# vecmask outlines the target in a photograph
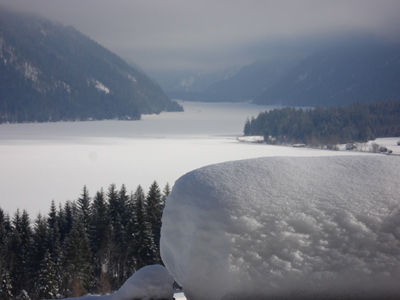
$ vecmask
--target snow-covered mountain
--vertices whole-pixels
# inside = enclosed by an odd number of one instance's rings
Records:
[[[180,106],[168,98],[157,84],[151,80],[143,73],[130,66],[119,57],[71,27],[67,27],[36,16],[7,11],[0,9],[0,122],[47,121],[85,119],[107,119],[111,118],[138,119],[142,113],[158,113],[163,110],[181,110]]]

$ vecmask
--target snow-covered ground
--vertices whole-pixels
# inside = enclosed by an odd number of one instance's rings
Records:
[[[186,296],[185,296],[184,292],[180,291],[175,293],[174,292],[174,296],[175,300],[186,300]]]
[[[400,137],[387,137],[385,138],[379,138],[363,143],[352,143],[353,147],[352,151],[366,152],[380,152],[379,149],[381,147],[388,149],[383,153],[388,153],[393,154],[400,155],[400,145],[397,144],[400,142]],[[240,142],[249,143],[263,143],[264,140],[263,136],[241,136],[236,139]],[[346,149],[346,144],[337,144],[337,150],[342,151],[347,151],[350,149]],[[296,144],[291,146],[302,145],[307,146],[303,144]],[[376,149],[374,151],[374,146]]]
[[[264,141],[264,137],[262,136],[241,136],[236,139],[240,142],[255,143],[263,143]]]
[[[173,279],[166,269],[160,265],[151,265],[142,268],[136,272],[123,284],[119,290],[112,294],[101,296],[87,296],[72,298],[67,298],[63,300],[127,300],[138,299],[145,300],[168,299],[173,299]]]
[[[388,150],[392,150],[392,153],[400,155],[400,145],[396,144],[399,142],[400,142],[400,137],[390,137],[386,138],[378,138],[373,141],[369,141],[368,144],[376,143],[377,144],[380,146],[386,147]]]
[[[273,157],[223,163],[198,169],[183,176],[176,182],[163,214],[161,240],[161,254],[166,267],[184,289],[187,296],[193,299],[218,300],[240,295],[242,299],[251,299],[251,295],[295,298],[304,297],[316,297],[385,299],[390,296],[394,299],[400,299],[400,158],[396,156],[370,155],[352,156],[308,157]]]

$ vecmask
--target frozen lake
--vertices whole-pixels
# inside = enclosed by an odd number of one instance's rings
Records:
[[[27,210],[34,215],[39,212],[47,214],[51,199],[58,203],[78,198],[84,184],[92,195],[103,186],[106,190],[109,184],[114,183],[118,186],[125,184],[129,191],[134,190],[139,183],[146,189],[156,179],[162,188],[167,182],[173,185],[174,181],[186,172],[205,165],[232,160],[269,156],[303,156],[342,155],[347,153],[245,143],[238,142],[236,138],[241,135],[246,118],[256,115],[270,107],[247,104],[183,102],[185,112],[169,113],[143,116],[142,121],[104,121],[15,124],[0,124],[0,207],[11,214],[18,208]]]

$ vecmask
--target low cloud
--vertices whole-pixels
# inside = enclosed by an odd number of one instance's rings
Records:
[[[122,0],[58,0],[0,0],[3,6],[38,13],[44,16],[75,27],[95,40],[129,60],[134,61],[145,68],[155,70],[159,69],[216,68],[234,64],[238,64],[257,59],[254,54],[243,50],[268,41],[297,39],[351,32],[361,32],[396,40],[400,35],[399,28],[400,0],[340,0],[334,1],[304,0],[300,1],[292,0],[271,1],[261,0],[234,1],[224,0],[219,1],[207,0],[200,1],[174,0],[163,1],[151,0],[142,1]]]

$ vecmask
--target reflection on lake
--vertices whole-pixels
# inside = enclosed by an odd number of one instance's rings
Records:
[[[236,137],[241,135],[246,118],[256,115],[269,107],[244,104],[183,102],[185,112],[143,116],[142,121],[105,121],[26,124],[0,124],[0,207],[12,214],[17,208],[26,209],[31,213],[47,213],[51,200],[58,202],[77,199],[84,184],[92,194],[102,187],[107,188],[110,183],[125,184],[129,190],[134,190],[139,183],[146,189],[154,179],[162,186],[168,182],[172,185],[176,179],[190,170],[209,164],[232,160],[268,156],[286,155],[297,156],[344,154],[336,152],[242,143],[237,142]]]

